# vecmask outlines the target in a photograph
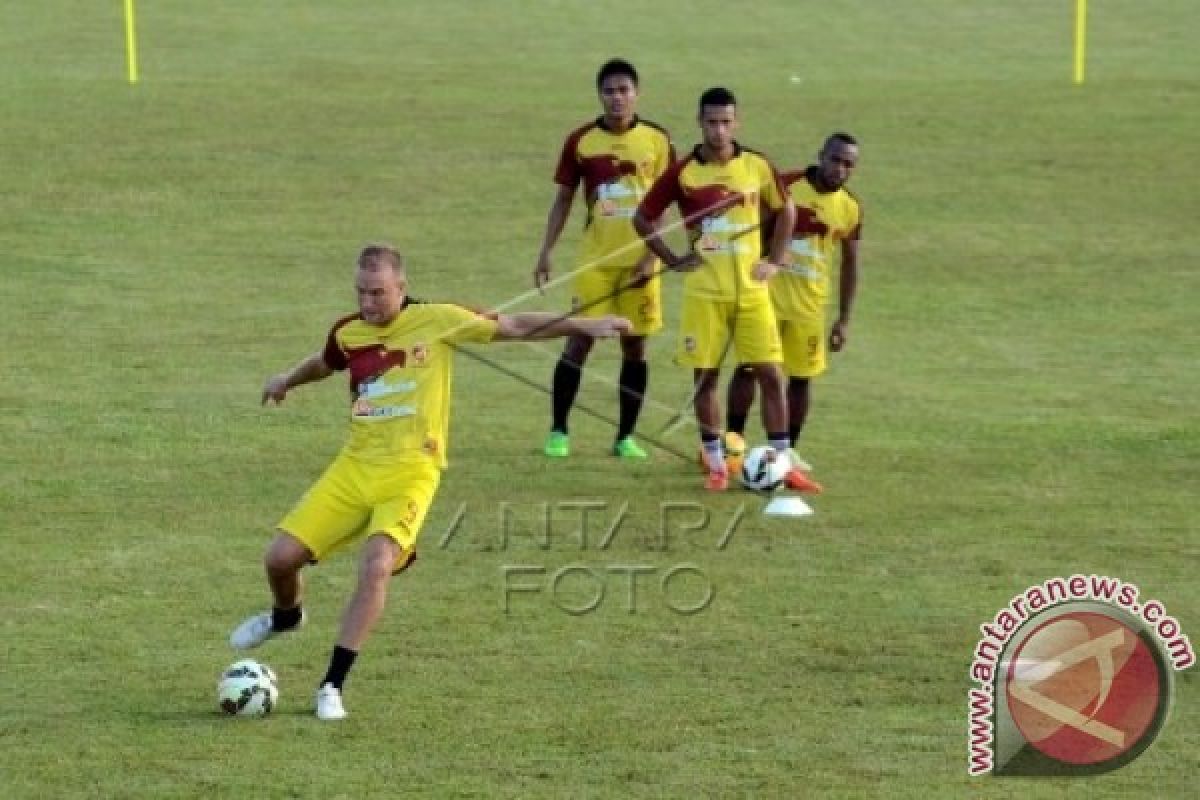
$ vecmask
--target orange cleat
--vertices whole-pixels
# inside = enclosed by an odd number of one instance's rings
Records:
[[[798,468],[793,468],[786,474],[784,482],[785,486],[789,489],[803,493],[812,494],[819,494],[823,492],[823,487]]]
[[[725,491],[728,486],[728,473],[725,471],[708,471],[703,488],[710,491]]]

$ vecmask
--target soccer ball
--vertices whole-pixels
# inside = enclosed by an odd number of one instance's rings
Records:
[[[244,659],[233,664],[223,672],[218,685],[218,701],[220,709],[229,715],[256,717],[267,715],[272,711],[278,701],[278,691],[276,675],[268,666],[251,659]]]
[[[745,455],[740,475],[742,486],[749,490],[759,492],[772,492],[782,485],[790,467],[786,454],[779,453],[771,446],[759,446],[749,450]]]

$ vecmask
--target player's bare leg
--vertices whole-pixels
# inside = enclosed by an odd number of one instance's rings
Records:
[[[752,368],[744,365],[739,365],[734,369],[727,391],[727,419],[726,430],[744,437],[746,420],[755,399],[757,383],[755,374]]]
[[[312,553],[303,543],[287,532],[279,530],[268,548],[264,558],[264,567],[273,597],[273,607],[271,611],[262,612],[246,619],[231,633],[230,644],[237,649],[255,648],[276,635],[294,630],[304,623],[305,617],[301,604],[303,584],[301,570],[312,558]]]
[[[750,365],[762,394],[762,402],[761,411],[763,424],[769,439],[777,438],[776,434],[787,431],[788,415],[782,370],[774,363]],[[786,432],[783,437],[786,441]]]
[[[695,369],[694,374],[694,409],[700,432],[702,449],[707,471],[705,488],[716,491],[724,490],[728,483],[728,474],[725,463],[721,439],[720,418],[721,412],[718,391],[719,371],[715,369]]]
[[[640,460],[647,458],[647,454],[633,438],[633,433],[642,408],[648,382],[648,368],[645,358],[645,336],[623,336],[620,340],[622,351],[622,360],[618,383],[619,422],[613,449],[614,455],[626,459]]]
[[[331,656],[330,665],[317,693],[317,716],[323,720],[338,720],[346,716],[341,697],[342,686],[362,646],[381,615],[386,602],[388,584],[403,551],[399,543],[387,534],[377,533],[368,537],[361,556],[356,589],[343,615],[336,645]]]
[[[578,335],[567,337],[563,352],[554,370],[552,382],[552,427],[544,447],[545,455],[556,458],[569,456],[568,417],[577,395],[583,370],[594,343],[594,338]]]
[[[806,421],[809,410],[811,393],[811,382],[810,378],[790,377],[787,385],[789,417],[789,436],[792,446],[794,447]]]
[[[389,582],[402,551],[401,546],[393,537],[380,533],[370,535],[365,543],[360,561],[356,590],[344,613],[337,642],[339,646],[358,651],[381,614],[385,604]]]
[[[788,434],[789,424],[788,396],[785,387],[783,371],[777,363],[754,365],[755,374],[762,393],[762,418],[764,427],[768,433],[769,444],[782,456],[790,459],[791,441]],[[806,475],[802,469],[792,464],[786,477],[786,485],[794,490],[816,494],[822,492],[822,487]]]
[[[294,609],[301,605],[303,585],[301,570],[312,558],[312,553],[307,547],[292,535],[283,531],[279,531],[269,547],[264,558],[264,565],[274,600],[274,606],[279,609]]]

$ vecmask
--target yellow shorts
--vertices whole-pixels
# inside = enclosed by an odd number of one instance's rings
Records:
[[[579,316],[591,318],[616,315],[629,319],[632,324],[632,335],[643,336],[655,333],[662,328],[661,279],[656,275],[640,288],[626,288],[633,280],[633,271],[628,269],[613,270],[592,268],[582,270],[573,277],[572,308],[578,310]],[[656,261],[655,269],[659,268]]]
[[[277,527],[294,536],[312,551],[314,559],[319,561],[333,551],[371,534],[382,533],[394,538],[403,551],[397,562],[397,571],[408,565],[415,556],[416,539],[440,481],[441,471],[433,462],[422,459],[387,465],[365,463],[342,452]]]
[[[786,376],[810,378],[822,374],[827,366],[827,352],[825,328],[823,314],[809,317],[782,319],[778,322],[783,349],[783,360]]]
[[[783,357],[782,348],[772,306],[767,299],[739,305],[731,301],[714,301],[685,295],[681,310],[680,335],[677,363],[697,369],[714,369],[720,367],[723,354],[737,354],[729,363],[740,364],[779,363]]]

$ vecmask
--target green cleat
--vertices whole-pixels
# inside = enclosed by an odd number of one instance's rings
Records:
[[[557,431],[551,431],[546,440],[543,451],[546,456],[552,458],[564,458],[569,456],[570,451],[568,434]]]
[[[614,444],[613,455],[623,459],[636,460],[644,460],[648,458],[647,452],[630,436],[619,440]]]

